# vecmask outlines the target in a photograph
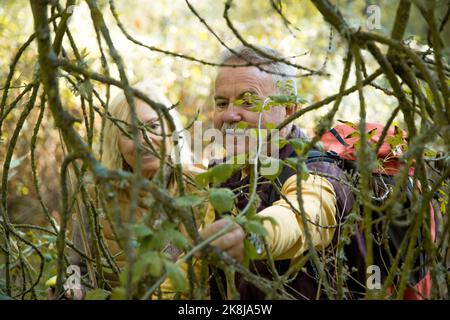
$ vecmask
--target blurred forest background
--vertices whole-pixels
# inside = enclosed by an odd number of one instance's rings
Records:
[[[283,1],[283,13],[293,25],[288,27],[273,8],[270,1],[238,1],[233,10],[233,21],[245,38],[252,43],[269,46],[281,51],[287,56],[298,56],[293,62],[326,72],[326,76],[315,75],[299,79],[299,94],[311,104],[338,92],[343,67],[344,43],[338,33],[330,31],[330,27],[309,1]],[[125,60],[127,73],[131,82],[136,83],[144,79],[150,79],[162,89],[173,103],[179,103],[179,109],[185,124],[193,120],[198,111],[198,119],[204,122],[206,128],[212,126],[212,82],[217,68],[139,47],[127,39],[116,24],[107,0],[97,2],[103,12],[116,47]],[[131,35],[146,45],[183,54],[207,61],[216,62],[224,47],[210,33],[182,0],[166,1],[129,0],[116,2],[117,11],[124,26]],[[12,57],[32,32],[34,26],[27,0],[1,0],[0,5],[0,78],[6,79]],[[31,177],[29,157],[31,133],[38,114],[36,109],[25,122],[14,157],[9,188],[12,197],[20,197],[9,210],[29,219],[37,219],[42,214],[35,215],[28,212],[37,204]],[[49,208],[56,210],[58,206],[59,172],[55,169],[62,160],[62,153],[59,137],[53,126],[50,114],[46,113],[37,141],[37,170],[42,181],[42,191]],[[78,0],[70,23],[74,38],[88,65],[95,70],[101,68],[100,57],[87,3]],[[388,35],[391,31],[397,1],[342,1],[334,1],[348,20],[356,26],[365,27],[369,14],[366,9],[370,5],[380,6],[381,29],[375,31]],[[222,16],[223,5],[221,1],[195,1],[189,1],[197,12],[204,18],[222,40],[230,47],[240,44],[227,26]],[[374,122],[385,122],[396,104],[395,99],[370,86],[365,91],[368,103],[367,118]],[[19,63],[14,74],[12,86],[16,87],[16,93],[8,98],[13,101],[33,76],[36,56],[35,44],[32,44]],[[408,25],[406,37],[420,48],[426,43],[427,29],[425,21],[413,6],[411,21]],[[355,92],[345,97],[335,119],[358,121],[358,94]],[[0,161],[4,160],[4,149],[22,109],[18,108],[6,117],[2,131]],[[301,127],[311,130],[318,119],[332,107],[328,107],[307,114],[296,121]],[[79,101],[72,91],[63,92],[65,106],[76,114],[81,115]],[[437,1],[437,12],[443,16],[448,4],[445,0]],[[450,25],[447,23],[443,36],[444,41],[450,41]],[[113,67],[111,74],[116,78],[118,72]],[[351,73],[349,82],[354,85],[355,79]],[[400,125],[403,120],[401,114],[396,119]],[[444,52],[448,57],[450,49],[447,45]],[[387,86],[380,78],[379,86]],[[445,146],[436,146],[440,151]],[[370,62],[367,67],[372,72]]]
[[[315,70],[323,71],[323,75],[300,76],[298,83],[299,95],[311,104],[338,92],[346,53],[346,41],[324,21],[323,17],[310,1],[286,1],[245,0],[234,2],[230,12],[234,25],[246,40],[254,44],[269,46],[282,52],[294,62]],[[232,47],[241,43],[228,27],[223,17],[224,1],[189,0],[194,12],[183,0],[116,0],[115,5],[117,14],[126,31],[133,37],[148,46],[181,54],[205,61],[216,62],[224,47],[195,15],[200,15],[227,46]],[[217,71],[215,67],[138,46],[127,38],[118,26],[107,0],[98,0],[97,4],[102,11],[115,45],[124,60],[127,75],[132,84],[149,78],[168,96],[172,103],[176,103],[186,125],[196,117],[204,123],[204,127],[212,126],[212,81]],[[60,136],[49,111],[45,111],[36,140],[32,139],[35,124],[39,115],[39,108],[35,106],[25,121],[17,141],[9,169],[7,184],[8,213],[12,222],[46,227],[50,224],[41,207],[33,180],[30,150],[35,143],[36,171],[43,202],[51,213],[60,211],[60,168],[64,155]],[[0,0],[0,96],[14,56],[34,31],[33,20],[28,0]],[[37,47],[34,41],[24,52],[14,71],[6,106],[13,105],[16,100],[21,101],[2,121],[0,144],[0,163],[4,163],[8,145],[27,100],[20,100],[23,90],[36,76]],[[88,6],[84,1],[76,0],[69,22],[70,30],[85,63],[91,70],[102,70],[101,57]],[[398,1],[336,0],[331,2],[337,6],[351,25],[365,29],[371,13],[366,10],[371,4],[380,7],[380,27],[372,31],[388,36],[392,29]],[[365,87],[368,121],[385,123],[398,103],[396,99],[381,90],[388,86],[385,78],[379,78],[374,82],[378,85]],[[425,52],[428,34],[427,23],[414,5],[404,38],[415,48]],[[79,83],[77,89],[63,76],[60,94],[65,108],[78,117],[83,117],[79,96],[90,89]],[[334,119],[343,119],[357,122],[359,118],[358,92],[355,92],[343,98],[342,104]],[[56,236],[46,235],[36,239],[37,235],[29,231],[26,235],[41,249],[48,261],[54,261]],[[306,114],[295,121],[311,133],[319,118],[331,109],[331,105]],[[444,43],[442,53],[447,60],[450,55],[450,25],[448,22],[440,35]],[[448,0],[437,0],[435,4],[438,21],[443,20],[448,12]],[[39,299],[45,296],[43,282],[47,276],[55,274],[55,266],[48,263],[37,292]],[[427,146],[434,155],[436,151],[448,151],[448,145],[437,139],[435,143]],[[368,75],[375,70],[376,64],[368,52],[363,51]],[[118,71],[108,54],[111,77],[118,78]],[[405,128],[403,114],[399,113],[393,123]],[[100,119],[96,118],[94,144],[98,142]],[[77,128],[82,137],[87,137],[86,127],[78,124]],[[274,3],[281,4],[283,18],[274,8]],[[348,86],[355,85],[355,76],[351,72]],[[64,36],[63,47],[69,47],[69,39]],[[100,85],[96,88],[104,95],[105,87]],[[74,59],[70,50],[67,58]],[[116,92],[111,87],[111,96]]]

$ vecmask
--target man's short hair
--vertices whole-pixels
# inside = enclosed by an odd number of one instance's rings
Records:
[[[284,83],[288,80],[291,80],[294,89],[294,93],[297,94],[296,68],[292,66],[276,60],[267,57],[260,53],[262,52],[268,56],[273,57],[276,59],[281,59],[285,60],[281,53],[271,48],[263,46],[254,46],[259,52],[256,51],[252,48],[243,45],[232,49],[234,52],[227,50],[222,53],[219,60],[219,64],[225,64],[231,60],[236,60],[241,61],[245,64],[260,64],[258,67],[268,72],[272,75],[275,86],[279,80]]]

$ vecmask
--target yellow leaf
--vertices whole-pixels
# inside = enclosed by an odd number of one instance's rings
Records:
[[[29,194],[29,189],[25,186],[23,186],[20,191],[22,195],[26,196],[27,195]]]

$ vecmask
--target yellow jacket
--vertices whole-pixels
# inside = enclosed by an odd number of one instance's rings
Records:
[[[282,198],[257,214],[267,217],[270,217],[278,223],[274,227],[271,222],[267,220],[264,221],[264,226],[267,231],[266,239],[270,252],[275,260],[289,259],[293,259],[297,258],[309,248],[305,236],[304,226],[301,218],[291,207],[287,201]],[[308,224],[312,242],[316,248],[323,248],[329,245],[333,238],[335,228],[323,228],[318,226],[330,226],[336,224],[336,196],[333,187],[329,181],[318,175],[310,174],[307,180],[302,182],[302,187],[301,194],[303,202],[303,207],[308,221],[315,222]],[[286,180],[281,189],[281,192],[298,211],[299,205],[297,198],[296,174]],[[214,222],[215,213],[213,207],[209,205],[205,219],[205,225]],[[165,297],[170,297],[169,293],[174,293],[170,280],[166,280],[161,287],[162,291],[167,294]],[[201,263],[195,261],[196,272],[199,272]],[[180,263],[180,267],[186,272],[188,266],[184,263]]]

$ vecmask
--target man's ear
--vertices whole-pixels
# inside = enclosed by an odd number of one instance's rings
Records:
[[[298,104],[294,104],[296,105],[291,105],[286,107],[286,115],[289,116],[290,116],[296,112],[300,109],[300,105]]]

